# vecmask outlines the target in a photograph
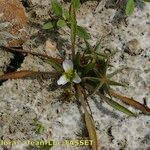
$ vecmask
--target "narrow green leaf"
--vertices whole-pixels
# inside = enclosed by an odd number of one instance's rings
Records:
[[[105,81],[101,81],[96,87],[92,93],[91,92],[89,96],[92,96],[99,91],[102,86],[103,86],[104,82]]]
[[[111,106],[116,109],[130,116],[135,116],[135,114],[123,106],[116,102],[112,100],[112,99],[105,96],[101,94],[100,95],[99,93],[100,97],[102,97],[103,100]]]
[[[84,68],[84,74],[86,74],[90,71],[95,67],[95,63],[91,63],[87,64]]]
[[[135,6],[134,0],[128,0],[128,1],[126,5],[126,9],[125,12],[126,10],[126,15],[129,16],[133,14]]]
[[[80,26],[77,26],[77,35],[81,38],[85,39],[89,39],[90,38],[90,34],[88,33],[86,29]]]
[[[69,12],[69,19],[71,26],[71,41],[72,49],[71,47],[72,53],[72,57],[74,60],[75,54],[75,49],[76,35],[76,28],[77,24],[76,17],[75,5],[74,0],[72,0],[71,3],[70,9]]]
[[[67,25],[65,21],[61,19],[59,19],[57,23],[57,26],[60,27],[65,27]]]
[[[95,81],[99,82],[100,80],[100,78],[94,77],[85,77],[82,79],[88,80]]]
[[[61,5],[56,1],[58,0],[52,0],[52,8],[54,12],[57,16],[62,17],[63,11]]]
[[[109,85],[106,83],[103,85],[103,89],[105,93],[106,94],[108,94],[111,98],[110,89],[111,89]]]
[[[127,86],[118,82],[116,82],[112,80],[107,80],[107,82],[109,85],[116,86]]]
[[[90,53],[90,55],[92,51],[92,47],[89,42],[85,39],[86,49],[85,48],[85,53],[88,54]]]
[[[76,68],[79,69],[81,66],[80,62],[81,56],[80,52],[77,52],[75,56],[75,62],[74,63]]]
[[[109,56],[105,54],[98,52],[94,52],[94,55],[95,53],[98,57],[98,59],[103,60],[108,58]]]
[[[80,0],[74,0],[74,4],[76,9],[78,9],[80,6]]]
[[[52,22],[47,22],[49,23],[45,23],[42,27],[42,29],[53,29],[53,25]]]
[[[109,62],[107,58],[107,60],[102,62],[104,63],[103,69],[103,73],[101,74],[106,75],[107,70],[109,66]]]

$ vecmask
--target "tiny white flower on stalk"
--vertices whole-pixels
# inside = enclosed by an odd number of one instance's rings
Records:
[[[73,82],[72,81],[75,83],[80,83],[81,82],[81,78],[79,76],[73,68],[73,64],[71,60],[66,60],[68,59],[64,60],[63,64],[63,68],[65,72],[64,73],[59,79],[57,82],[58,85],[64,85],[69,82]]]

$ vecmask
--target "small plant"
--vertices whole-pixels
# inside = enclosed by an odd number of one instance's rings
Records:
[[[127,0],[126,6],[126,10],[124,11],[126,11],[126,15],[129,16],[133,14],[135,6],[136,1],[134,0]],[[150,0],[142,0],[145,2],[150,2]]]
[[[66,27],[66,26],[70,28],[71,28],[72,23],[73,19],[73,17],[74,16],[70,15],[72,10],[71,11],[71,6],[69,10],[69,12],[67,9],[63,8],[62,7],[56,0],[52,0],[52,9],[54,13],[53,17],[52,15],[51,18],[52,16],[52,21],[44,24],[42,28],[45,29],[49,30]],[[78,37],[79,35],[79,37],[84,39],[88,39],[90,38],[90,34],[88,33],[86,29],[78,25],[76,27],[76,33]],[[80,4],[80,0],[75,0],[74,2],[75,10],[79,8]]]
[[[70,28],[71,50],[72,57],[68,59],[64,58],[59,59],[55,58],[45,55],[29,51],[26,51],[13,48],[3,47],[4,50],[12,51],[16,51],[37,56],[47,61],[52,65],[55,70],[54,72],[40,72],[25,70],[10,73],[6,74],[0,76],[0,80],[15,79],[27,77],[34,77],[40,74],[48,74],[57,81],[58,86],[62,85],[60,86],[66,91],[71,89],[75,96],[77,101],[80,103],[83,109],[85,123],[88,131],[89,137],[93,142],[92,149],[94,150],[98,150],[98,144],[95,125],[90,106],[88,102],[88,98],[94,95],[98,95],[101,99],[109,105],[118,110],[130,116],[135,117],[136,115],[125,107],[117,102],[114,98],[121,100],[122,102],[142,111],[142,112],[146,112],[150,113],[150,109],[142,104],[131,98],[123,96],[113,90],[113,86],[125,86],[111,78],[124,69],[119,69],[111,73],[108,73],[108,68],[112,67],[109,60],[110,56],[103,53],[99,51],[100,42],[98,42],[93,46],[89,44],[85,35],[89,35],[82,27],[77,26],[76,14],[76,10],[79,6],[79,0],[72,0],[70,7],[69,12],[62,8],[60,4],[56,1],[52,0],[52,4],[53,10],[56,16],[56,21],[48,23],[43,26],[44,29],[49,29],[54,28],[57,26],[62,27],[62,25],[66,25]],[[76,37],[84,39],[86,47],[83,48],[83,52],[80,52],[75,48],[76,44]],[[37,131],[41,131],[42,126],[38,122]],[[70,93],[63,95],[70,97]],[[79,33],[79,27],[81,32]]]
[[[38,118],[36,118],[32,121],[34,121],[33,124],[35,127],[35,131],[38,135],[39,134],[43,133],[45,129],[41,122],[36,119]]]

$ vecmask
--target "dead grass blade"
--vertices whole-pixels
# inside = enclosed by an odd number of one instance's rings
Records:
[[[49,60],[50,61],[52,66],[55,68],[56,64],[58,69],[59,68],[60,71],[62,71],[61,67],[62,69],[62,66],[61,65],[64,60],[62,59],[54,58],[50,56],[44,54],[33,52],[26,50],[20,49],[12,48],[1,46],[3,50],[4,49],[6,51],[12,52],[16,51],[14,52],[26,53],[24,54],[29,54],[40,57],[43,59]]]
[[[143,112],[149,112],[150,114],[150,109],[142,104],[138,102],[132,98],[126,97],[112,91],[110,91],[111,96],[112,96],[118,99],[127,104],[131,105],[131,106],[140,110]]]
[[[21,52],[19,53],[22,53],[29,54],[42,57],[43,58],[45,58],[53,60],[56,62],[61,64],[63,61],[62,59],[54,58],[50,56],[44,54],[33,52],[26,50],[20,49],[12,48],[1,46],[4,50],[12,52],[11,51]]]
[[[15,79],[23,78],[30,77],[34,77],[38,75],[47,74],[49,74],[51,76],[56,77],[57,74],[56,73],[48,72],[33,71],[25,70],[21,70],[23,71],[18,71],[10,73],[4,74],[0,76],[0,80]]]
[[[79,84],[77,87],[77,91],[79,95],[79,99],[84,110],[85,115],[85,119],[86,125],[89,135],[89,136],[92,141],[92,150],[98,150],[98,142],[97,137],[96,130],[93,118],[91,116],[88,111],[86,107],[87,107],[86,103],[85,98],[82,92],[83,90],[81,86]]]
[[[89,111],[85,111],[85,120],[89,135],[89,136],[92,141],[92,149],[94,150],[98,150],[98,145],[96,131],[95,125],[93,120],[91,116],[88,112]]]

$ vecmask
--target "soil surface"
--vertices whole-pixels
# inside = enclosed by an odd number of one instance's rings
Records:
[[[53,79],[42,77],[40,78],[32,78],[12,80],[8,80],[0,83],[0,138],[5,141],[10,140],[14,141],[12,148],[14,150],[38,150],[38,148],[32,147],[30,142],[41,140],[62,142],[66,140],[88,139],[88,136],[82,115],[75,100],[68,102],[63,102],[59,100],[63,91],[59,88],[53,91],[52,87]],[[110,61],[114,67],[109,71],[111,71],[125,67],[125,69],[114,78],[121,83],[127,83],[127,87],[119,87],[114,88],[120,93],[133,98],[142,103],[145,103],[150,108],[150,102],[148,99],[150,96],[150,5],[147,3],[138,2],[137,6],[132,16],[126,17],[122,9],[111,0],[101,0],[100,2],[96,1],[87,1],[83,3],[77,13],[78,24],[87,28],[92,37],[89,41],[93,46],[99,40],[101,40],[101,47],[100,51],[114,53]],[[136,117],[128,117],[122,113],[113,109],[105,103],[99,97],[95,97],[89,100],[95,123],[100,147],[101,150],[146,150],[150,149],[150,120],[149,115],[143,113],[128,106],[126,107],[139,115]],[[30,0],[28,1],[22,1],[30,21],[28,28],[28,33],[32,37],[23,44],[23,49],[41,53],[56,57],[63,56],[65,52],[69,54],[70,45],[69,32],[68,28],[59,29],[57,32],[42,29],[42,25],[51,19],[51,0]],[[16,70],[52,71],[53,69],[50,65],[38,57],[30,55],[20,55],[7,52],[0,49],[0,73],[6,72],[12,68]],[[90,150],[88,146],[82,147],[77,147],[69,145],[59,145],[55,144],[50,150]],[[68,8],[69,4],[60,0],[63,6]],[[78,41],[81,45],[84,46],[83,41]],[[0,145],[0,150],[3,150],[2,146]],[[78,49],[82,50],[79,45]],[[15,59],[14,63],[11,62]],[[6,144],[9,149],[8,144]]]

